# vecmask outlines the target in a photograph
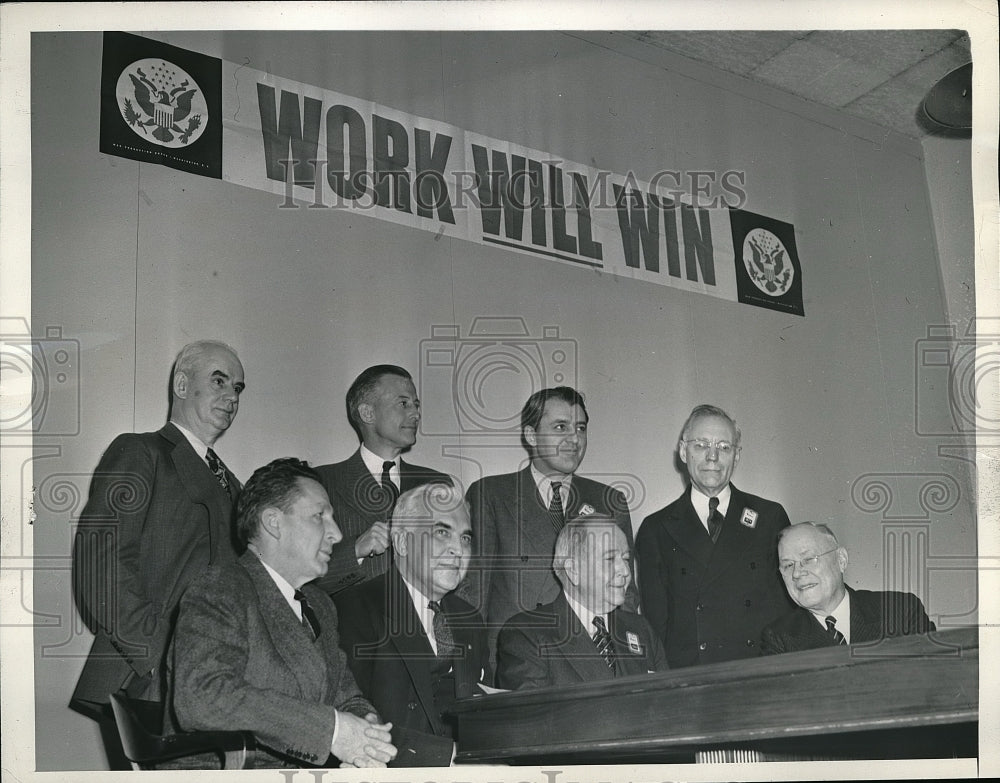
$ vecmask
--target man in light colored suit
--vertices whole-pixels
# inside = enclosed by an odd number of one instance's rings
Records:
[[[551,565],[556,538],[565,521],[578,516],[605,515],[613,519],[631,548],[632,532],[630,515],[624,495],[616,489],[576,474],[587,450],[588,414],[581,394],[568,386],[539,390],[528,399],[521,412],[522,443],[530,455],[529,465],[518,472],[486,477],[474,483],[468,491],[479,568],[471,568],[460,593],[483,613],[488,626],[491,656],[495,656],[495,638],[506,621],[515,614],[554,600],[561,592]],[[637,606],[637,594],[630,581],[625,605],[632,610]]]
[[[630,577],[630,548],[624,534],[613,518],[605,516],[579,519],[566,523],[557,537],[552,566],[562,585],[562,592],[554,601],[514,616],[506,624],[498,637],[496,685],[505,689],[523,689],[607,680],[619,677],[667,670],[662,645],[644,618],[623,608]]]
[[[308,582],[326,574],[332,547],[340,538],[329,500],[314,471],[303,462],[292,458],[276,460],[254,472],[240,496],[237,508],[237,533],[248,550],[234,563],[209,569],[189,587],[181,602],[173,649],[172,704],[178,727],[189,730],[250,730],[264,750],[258,753],[258,767],[330,766],[335,758],[350,766],[383,766],[396,755],[390,739],[391,724],[384,724],[358,688],[339,645],[337,613],[328,595]]]
[[[760,629],[791,607],[777,571],[776,544],[778,532],[790,523],[787,514],[779,503],[741,491],[729,482],[741,456],[741,433],[735,422],[723,409],[710,405],[695,406],[682,429],[677,452],[690,478],[690,487],[671,504],[647,517],[638,531],[636,544],[642,611],[662,640],[671,668],[759,656]]]
[[[454,756],[456,734],[453,719],[447,712],[454,700],[481,692],[477,687],[488,661],[485,629],[477,612],[453,592],[467,571],[473,541],[467,506],[459,488],[435,482],[402,493],[396,505],[391,526],[394,560],[387,573],[336,595],[342,643],[357,682],[385,719],[393,723],[393,741],[400,752],[391,766],[448,766]]]
[[[935,625],[929,619],[919,598],[910,593],[856,590],[846,586],[844,576],[849,560],[848,553],[827,525],[804,522],[785,528],[778,537],[779,569],[788,592],[797,607],[764,628],[762,634],[762,654],[773,654],[833,646],[879,642],[882,638],[924,633],[935,630]]]
[[[348,416],[361,441],[360,447],[351,457],[339,463],[319,466],[317,471],[334,507],[334,515],[345,537],[333,550],[329,574],[318,583],[327,593],[334,594],[353,585],[385,573],[391,560],[389,527],[393,506],[400,493],[430,481],[451,482],[447,475],[431,469],[406,462],[400,455],[415,444],[420,420],[420,403],[410,374],[403,368],[392,365],[376,365],[363,371],[351,385],[346,398]]]
[[[124,688],[130,696],[159,705],[162,698],[163,655],[167,649],[179,598],[192,579],[212,564],[232,562],[236,557],[231,521],[233,501],[241,486],[212,449],[235,419],[244,387],[244,370],[234,350],[221,342],[205,340],[186,345],[178,354],[172,372],[169,423],[156,432],[119,435],[102,456],[91,484],[89,497],[78,523],[73,552],[73,582],[76,605],[95,639],[72,698],[71,707],[99,720],[111,767],[128,769],[109,707],[109,694]]]

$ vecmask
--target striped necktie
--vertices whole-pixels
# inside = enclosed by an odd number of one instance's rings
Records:
[[[834,641],[836,645],[845,645],[847,644],[845,636],[836,627],[836,619],[832,616],[827,616],[825,619],[826,628],[828,633]]]
[[[601,616],[595,616],[592,621],[595,628],[593,635],[594,642],[599,652],[611,671],[613,675],[617,675],[617,663],[612,641],[604,620]]]
[[[712,539],[713,543],[717,541],[723,525],[723,515],[718,511],[719,501],[718,497],[711,497],[709,503],[708,532]]]
[[[295,590],[294,599],[300,602],[302,613],[302,620],[303,624],[311,633],[314,640],[318,638],[320,634],[320,625],[317,617],[314,611],[310,605],[304,593],[300,590]]]

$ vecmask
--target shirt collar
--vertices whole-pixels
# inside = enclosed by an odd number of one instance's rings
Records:
[[[594,633],[595,627],[593,624],[593,618],[600,616],[605,623],[605,627],[608,628],[608,618],[606,614],[599,614],[594,612],[583,605],[574,598],[564,591],[564,595],[570,607],[578,618],[586,631],[591,637]]]
[[[426,635],[436,655],[437,653],[437,645],[433,627],[434,613],[429,606],[430,598],[425,595],[415,586],[410,583],[401,572],[398,573],[410,596],[419,619],[424,629]]]
[[[369,450],[363,443],[360,448],[360,454],[365,465],[375,479],[377,483],[381,484],[381,480],[383,469],[383,463],[390,460],[386,460]],[[399,486],[399,465],[398,460],[392,460],[393,466],[390,470],[390,476],[396,485]]]
[[[843,634],[847,643],[850,643],[851,612],[849,592],[845,590],[845,594],[837,607],[831,612],[825,612],[821,613],[810,611],[823,628],[826,629],[825,617],[832,616],[836,621],[836,629]]]
[[[267,563],[259,552],[252,547],[248,547],[248,550],[255,554],[278,588],[284,598],[300,620],[302,619],[302,613],[301,603],[295,599],[295,595],[296,589],[278,572]]]
[[[552,497],[552,482],[553,480],[543,474],[532,465],[530,469],[532,477],[538,490],[539,494],[542,498],[546,507],[550,506]],[[572,475],[559,479],[564,509],[565,508],[569,494],[572,479]]]
[[[171,424],[175,426],[188,441],[197,454],[204,460],[206,459],[209,446],[202,441],[188,429],[175,421],[171,420]]]
[[[709,497],[692,485],[691,488],[691,501],[703,525],[707,528],[707,524],[709,513]],[[719,501],[718,510],[721,515],[725,517],[727,513],[731,497],[731,484],[727,484],[725,488],[717,495]]]

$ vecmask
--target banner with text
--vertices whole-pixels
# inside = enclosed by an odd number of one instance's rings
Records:
[[[657,172],[640,179],[633,174],[604,171],[536,150],[332,91],[222,60],[220,79],[194,85],[206,96],[221,94],[221,117],[214,107],[203,108],[205,128],[221,120],[221,178],[228,182],[275,194],[278,209],[325,208],[358,212],[373,218],[516,252],[547,262],[568,264],[803,316],[801,272],[792,225],[741,209],[746,199],[743,172]],[[159,41],[147,40],[152,53],[166,64],[146,80],[125,73],[144,57],[134,52],[137,36],[106,32],[103,81],[135,96],[104,92],[101,113],[123,119],[119,133],[128,127],[150,145],[167,136],[175,147],[185,135],[174,131],[181,110],[171,96],[185,96],[186,106],[208,107],[207,102],[184,95],[195,78],[183,71],[184,85],[171,83],[170,53]],[[125,106],[140,106],[139,121],[130,123]],[[140,157],[191,171],[191,166],[175,165],[170,158]],[[109,57],[109,49],[121,49],[127,42],[129,56]],[[101,151],[124,154],[106,146],[103,122]]]

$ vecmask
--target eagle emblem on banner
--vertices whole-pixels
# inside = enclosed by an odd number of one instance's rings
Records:
[[[140,137],[164,147],[173,148],[184,147],[196,141],[204,130],[209,114],[204,94],[194,79],[178,66],[158,57],[135,61],[123,70],[118,79],[116,93],[121,114],[128,126]]]
[[[791,285],[794,275],[794,269],[789,259],[787,250],[779,238],[770,231],[758,227],[748,232],[743,243],[743,259],[746,270],[751,280],[758,289],[769,296],[780,296],[786,293]]]

